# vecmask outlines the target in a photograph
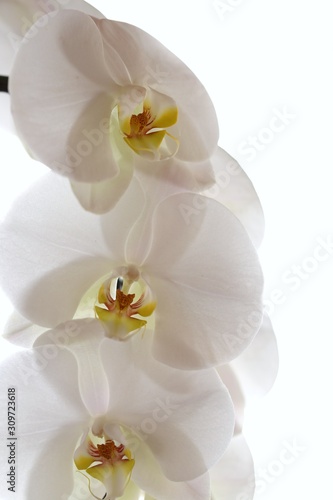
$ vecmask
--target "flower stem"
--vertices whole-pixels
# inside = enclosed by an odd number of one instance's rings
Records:
[[[0,92],[5,92],[9,93],[8,86],[8,81],[10,79],[6,76],[0,76]]]

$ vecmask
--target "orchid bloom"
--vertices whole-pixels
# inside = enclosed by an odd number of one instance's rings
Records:
[[[200,182],[205,187],[213,181],[209,158],[217,147],[218,133],[217,119],[213,105],[203,86],[186,65],[155,39],[137,27],[128,24],[92,17],[80,12],[67,10],[58,13],[26,43],[20,46],[9,81],[13,117],[20,137],[33,157],[57,172],[69,178],[74,192],[84,208],[97,213],[106,212],[116,204],[130,183],[135,168],[142,167],[154,173],[163,169],[172,158],[176,162],[180,171],[189,164],[193,166],[192,177],[197,178],[196,165],[205,162],[205,176],[200,170]]]
[[[8,386],[15,386],[19,400],[20,414],[24,415],[17,430],[18,445],[16,458],[19,465],[19,481],[17,485],[26,500],[55,500],[82,497],[90,493],[94,498],[111,500],[141,498],[140,491],[160,500],[173,500],[178,497],[187,500],[210,500],[210,485],[207,471],[221,458],[232,436],[234,424],[233,407],[229,394],[214,369],[201,372],[180,371],[160,364],[147,354],[152,339],[147,335],[143,340],[136,336],[130,344],[105,340],[100,322],[93,319],[72,321],[81,331],[80,336],[72,337],[66,347],[48,343],[41,338],[37,347],[17,353],[0,365],[1,380]],[[1,499],[11,499],[12,492],[8,491],[6,481],[0,483]],[[7,458],[2,453],[0,463],[1,474],[5,476],[8,467]],[[7,393],[3,392],[0,398],[1,411],[7,410]],[[57,328],[65,335],[67,324]]]
[[[10,73],[13,63],[15,55],[26,34],[30,29],[29,36],[25,39],[28,41],[35,36],[39,29],[44,26],[63,9],[70,9],[77,10],[98,18],[104,17],[100,12],[88,3],[83,0],[1,0],[0,5],[0,75],[7,75]],[[44,17],[48,13],[49,19]]]
[[[96,216],[80,209],[67,186],[66,180],[50,173],[17,201],[0,230],[1,247],[0,278],[3,287],[19,313],[33,323],[50,328],[72,318],[99,317],[108,336],[125,340],[146,328],[154,330],[152,353],[161,362],[185,369],[205,368],[229,361],[239,355],[251,342],[260,327],[262,319],[262,275],[256,252],[244,228],[234,215],[216,201],[197,195],[182,193],[170,196],[157,205],[150,219],[140,216],[145,196],[137,182],[133,182],[113,211],[101,216]]]

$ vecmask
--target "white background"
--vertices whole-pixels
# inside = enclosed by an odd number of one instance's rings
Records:
[[[216,107],[220,126],[220,145],[238,160],[253,181],[263,205],[266,218],[266,234],[260,253],[266,280],[265,296],[278,341],[280,353],[280,370],[275,386],[266,397],[249,405],[245,420],[245,432],[255,460],[258,485],[256,500],[307,500],[332,498],[332,463],[331,456],[333,415],[330,405],[333,376],[332,370],[333,251],[318,250],[319,242],[333,240],[332,135],[333,102],[332,41],[332,17],[329,1],[292,0],[227,0],[214,2],[210,0],[171,0],[167,2],[123,0],[90,1],[108,17],[136,24],[156,37],[186,62],[204,83]],[[0,207],[2,217],[22,188],[46,169],[34,163],[28,166],[26,156],[13,135],[0,129],[1,165]],[[10,311],[10,303],[2,297],[1,327]],[[295,450],[286,464],[284,449],[292,444]],[[8,96],[3,94],[0,101],[1,111],[6,112]],[[283,112],[285,123],[272,119]],[[249,152],[249,141],[256,141],[257,146]],[[1,345],[3,356],[6,349]]]

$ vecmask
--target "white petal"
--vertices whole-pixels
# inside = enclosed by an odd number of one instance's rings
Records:
[[[261,397],[269,391],[274,383],[278,372],[279,359],[277,342],[271,321],[267,314],[265,314],[262,326],[248,348],[237,358],[230,363],[230,365],[238,379],[246,399],[254,397]]]
[[[182,163],[174,159],[169,160],[171,161],[161,162],[155,170],[151,171],[147,163],[140,162],[140,167],[136,169],[135,175],[146,195],[144,209],[129,233],[126,245],[125,253],[127,261],[140,265],[144,262],[151,247],[154,230],[152,226],[156,207],[165,199],[174,194],[194,187],[195,182],[191,174]]]
[[[227,388],[230,394],[231,398],[233,402],[235,414],[235,428],[234,433],[237,434],[241,432],[243,426],[245,403],[245,397],[242,391],[242,388],[239,382],[236,374],[231,367],[232,363],[228,363],[230,364],[225,364],[218,367],[216,369],[223,382]]]
[[[227,386],[234,404],[236,417],[236,424],[235,433],[239,433],[242,429],[245,405],[247,401],[253,398],[261,397],[270,390],[276,378],[279,364],[277,343],[272,324],[266,313],[262,325],[251,343],[243,353],[228,364],[217,367],[217,371],[221,377],[223,383]]]
[[[20,2],[13,0],[1,0],[0,7],[0,34],[1,38],[0,51],[0,74],[8,76],[11,70],[16,51],[21,43],[23,36],[29,25],[29,20],[26,19],[26,16],[29,12],[26,5],[25,8]]]
[[[0,46],[0,74],[4,74],[8,75],[11,69],[15,54],[25,34],[31,27],[36,22],[36,31],[43,25],[48,22],[47,18],[41,19],[45,14],[50,13],[50,19],[57,15],[61,9],[72,9],[81,11],[93,16],[100,18],[104,17],[98,10],[83,0],[68,0],[63,4],[53,0],[1,0],[0,9],[0,32],[2,40]]]
[[[111,396],[110,401],[109,414],[115,422],[119,422],[133,430],[135,434],[149,446],[166,477],[173,481],[186,481],[191,480],[207,471],[221,456],[230,441],[234,427],[234,418],[232,404],[228,392],[220,382],[215,371],[193,372],[180,371],[161,365],[149,355],[151,340],[149,331],[142,336],[136,336],[126,343],[109,340],[104,341],[101,353],[105,369],[108,375]],[[131,436],[132,443],[137,444],[139,440]],[[132,451],[135,459],[135,449]]]
[[[51,500],[58,500],[64,495],[69,495],[73,487],[73,452],[84,425],[89,417],[80,399],[77,387],[77,370],[75,360],[69,353],[62,351],[53,359],[51,352],[44,347],[15,354],[0,365],[0,377],[5,387],[15,387],[16,392],[17,424],[16,458],[17,462],[17,494],[21,495],[23,491],[25,500],[34,500],[41,498],[47,498]],[[8,399],[7,390],[2,392],[0,400],[1,421],[7,421],[7,411]],[[7,489],[7,484],[4,480],[0,485],[0,494],[2,499],[9,500],[14,494]],[[2,453],[0,463],[1,476],[5,476],[8,471],[7,454]],[[1,426],[1,441],[5,442],[7,435],[7,427]]]
[[[118,87],[112,80],[105,65],[103,54],[103,45],[99,31],[91,17],[77,11],[60,11],[44,26],[37,30],[34,26],[26,36],[27,43],[21,44],[10,78],[10,91],[12,103],[12,111],[15,123],[23,142],[27,144],[34,157],[56,171],[79,181],[96,182],[115,176],[119,171],[114,159],[109,138],[109,126],[111,111],[115,104],[113,94]],[[84,51],[84,58],[80,57]]]
[[[240,435],[233,438],[226,452],[220,462],[210,471],[212,486],[212,500],[252,500],[254,494],[255,484],[253,459],[247,444],[243,436]]]
[[[78,367],[78,384],[81,398],[91,416],[97,416],[106,412],[108,407],[109,399],[109,389],[108,382],[100,357],[100,349],[101,343],[104,338],[104,331],[99,321],[94,319],[88,319],[76,320],[67,322],[52,330],[47,331],[36,340],[34,346],[50,345],[55,347],[57,351],[63,347],[69,350],[75,357]]]
[[[0,235],[2,250],[0,258],[1,284],[20,313],[31,321],[40,325],[51,327],[72,318],[81,298],[96,281],[123,263],[125,243],[129,229],[139,215],[143,205],[143,194],[137,183],[132,183],[126,194],[112,211],[101,218],[83,211],[71,193],[68,183],[58,176],[51,174],[43,179],[18,199],[0,230]],[[107,228],[103,235],[103,225]]]
[[[121,170],[117,177],[97,183],[86,183],[71,181],[71,185],[73,192],[84,209],[95,214],[102,214],[107,212],[114,207],[126,190],[131,180],[132,174],[132,169],[128,169],[127,171]]]
[[[16,132],[14,123],[11,115],[10,108],[10,98],[9,94],[3,92],[1,93],[0,94],[0,107],[1,111],[0,124],[0,129],[2,129],[9,133],[11,133],[15,134]],[[4,73],[0,71],[0,74],[4,74]],[[0,61],[1,59],[1,53],[0,54]],[[1,48],[0,51],[1,52]]]
[[[0,46],[0,75],[8,76],[11,70],[13,62],[15,55],[15,49],[11,44],[7,36],[7,31],[2,25],[0,19],[0,37],[1,41]],[[0,7],[1,10],[1,4]]]
[[[218,148],[211,158],[215,176],[216,184],[201,193],[218,201],[224,205],[239,218],[247,231],[254,245],[258,247],[263,239],[265,224],[263,212],[258,196],[248,176],[236,161],[226,152],[222,148]]]
[[[114,127],[111,123],[110,128],[111,133],[110,138],[114,158],[117,164],[119,170],[117,175],[111,179],[104,180],[97,183],[86,183],[71,181],[71,186],[74,193],[82,207],[88,211],[98,214],[102,214],[107,212],[116,205],[129,186],[133,175],[133,155],[127,149],[120,131],[118,127]]]
[[[40,335],[46,331],[46,329],[37,325],[32,323],[28,320],[22,316],[16,311],[14,311],[9,318],[5,326],[3,337],[10,342],[19,346],[26,347],[31,347],[35,341]]]
[[[150,285],[157,297],[156,320],[156,334],[154,338],[154,355],[161,361],[176,367],[190,369],[211,366],[229,361],[239,355],[249,344],[261,325],[262,317],[262,292],[263,282],[261,270],[256,252],[245,230],[233,214],[216,201],[196,195],[188,194],[173,195],[160,204],[155,212],[153,240],[152,247],[143,268],[149,273]]]
[[[126,247],[126,259],[130,262],[134,262],[138,265],[144,262],[151,246],[152,235],[153,231],[152,224],[156,207],[165,199],[177,193],[192,191],[198,191],[202,189],[203,185],[211,184],[213,178],[210,161],[193,163],[183,162],[176,158],[168,160],[162,161],[152,170],[149,162],[137,161],[134,175],[139,182],[146,195],[146,203],[140,217],[135,224],[129,234]]]
[[[145,443],[141,443],[141,445],[136,451],[136,463],[132,473],[132,479],[143,490],[152,497],[161,500],[173,500],[177,499],[186,500],[208,500],[210,497],[210,483],[209,474],[206,474],[194,480],[186,482],[176,482],[168,480],[163,473],[158,463],[148,447]]]
[[[99,276],[103,276],[109,268],[109,260],[106,256],[106,247],[95,217],[82,211],[72,194],[65,180],[52,175],[44,178],[25,194],[18,199],[2,227],[0,236],[2,248],[1,257],[1,280],[5,290],[21,314],[33,322],[45,326],[54,326],[60,322],[71,318],[82,295]],[[81,212],[85,218],[85,228],[80,224]],[[59,195],[63,191],[64,196],[60,202]]]
[[[103,18],[104,16],[101,12],[87,2],[86,2],[82,0],[67,0],[65,4],[63,6],[64,9],[70,9],[77,10],[84,13],[97,18]],[[48,0],[42,0],[43,4],[48,4]],[[38,0],[37,1],[40,3],[40,1]]]
[[[180,130],[180,145],[177,153],[177,157],[182,160],[195,162],[209,158],[216,146],[218,137],[218,130],[214,115],[215,113],[211,106],[205,91],[203,90],[196,95],[197,102],[193,101],[191,96],[191,102],[187,103],[185,94],[177,96],[174,92],[173,97],[179,105],[178,125]]]

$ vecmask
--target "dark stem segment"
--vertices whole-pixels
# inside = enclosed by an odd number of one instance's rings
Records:
[[[8,87],[8,83],[9,79],[7,76],[0,76],[0,92],[5,92],[9,93]]]

